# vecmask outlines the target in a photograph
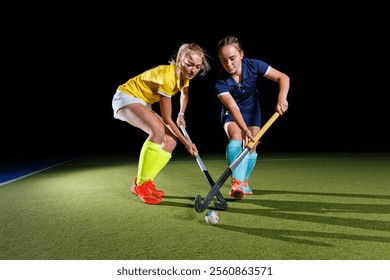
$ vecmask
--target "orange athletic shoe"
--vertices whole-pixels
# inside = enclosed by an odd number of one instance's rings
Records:
[[[159,197],[163,197],[165,195],[164,191],[160,190],[157,190],[153,181],[151,180],[149,181],[152,182],[148,184],[148,188],[150,192],[154,194],[155,196]],[[132,185],[131,190],[135,195],[136,193],[132,190],[135,189],[137,186],[137,177],[134,178],[133,187]]]
[[[148,189],[150,189],[150,185],[154,183],[150,180],[146,182],[145,182],[138,186],[137,185],[133,185],[131,188],[131,192],[138,196],[144,203],[149,204],[158,204],[162,202],[162,198],[155,195]]]
[[[242,189],[245,195],[249,195],[253,194],[253,192],[249,185],[248,186],[248,182],[245,180],[243,180],[242,183],[243,187],[242,185]]]
[[[242,189],[242,183],[241,181],[234,178],[232,178],[232,187],[229,194],[230,197],[239,199],[244,197],[245,195]]]

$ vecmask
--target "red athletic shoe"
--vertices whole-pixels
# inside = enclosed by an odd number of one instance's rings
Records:
[[[161,190],[157,190],[153,181],[151,180],[149,181],[152,182],[148,184],[148,188],[150,192],[154,194],[155,196],[159,197],[163,197],[165,193]],[[136,193],[132,190],[135,189],[137,186],[137,178],[138,177],[134,178],[133,187],[132,185],[131,190],[135,195]]]
[[[144,203],[149,204],[158,204],[162,202],[162,198],[155,195],[149,190],[151,186],[153,183],[150,179],[149,181],[145,182],[138,186],[137,185],[133,185],[131,188],[132,193],[133,193],[139,197]]]

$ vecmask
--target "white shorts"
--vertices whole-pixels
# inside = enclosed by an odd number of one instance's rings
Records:
[[[124,121],[127,121],[123,119],[117,114],[118,110],[127,105],[135,103],[140,103],[146,107],[151,108],[152,107],[143,100],[117,90],[113,97],[112,102],[112,107],[114,112],[113,116],[117,119]]]

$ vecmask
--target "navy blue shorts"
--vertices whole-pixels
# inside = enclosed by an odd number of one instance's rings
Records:
[[[259,110],[257,110],[253,113],[248,114],[244,113],[242,115],[244,120],[247,126],[256,126],[261,127],[261,111]],[[221,120],[222,124],[225,124],[227,122],[235,122],[232,115],[228,112],[224,113],[222,111],[221,116]]]

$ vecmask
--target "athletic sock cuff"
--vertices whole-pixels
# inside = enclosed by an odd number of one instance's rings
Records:
[[[242,141],[238,140],[229,140],[229,144],[228,145],[232,147],[241,147],[242,145]]]
[[[146,140],[144,143],[144,147],[150,149],[154,151],[158,151],[160,150],[162,145],[160,144],[155,143],[149,140]]]

